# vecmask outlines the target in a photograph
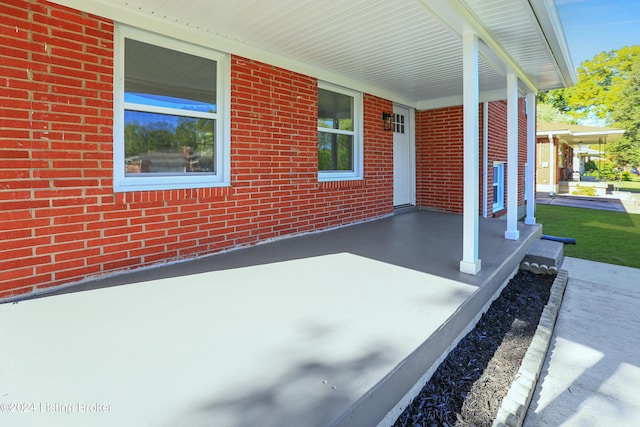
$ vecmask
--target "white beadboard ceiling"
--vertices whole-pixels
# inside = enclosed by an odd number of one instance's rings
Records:
[[[506,99],[505,69],[513,70],[520,78],[522,89],[543,90],[567,86],[575,83],[575,76],[554,2],[548,0],[241,0],[54,0],[58,3],[126,23],[182,38],[188,38],[216,49],[257,59],[379,95],[412,106],[423,108],[460,104],[462,92],[462,53],[461,32],[468,28],[477,32],[481,38],[480,80],[481,100]]]

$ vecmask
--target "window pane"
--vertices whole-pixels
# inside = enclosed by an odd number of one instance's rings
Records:
[[[204,112],[216,112],[216,61],[130,39],[125,39],[125,101],[141,104]]]
[[[156,173],[215,172],[214,151],[215,120],[126,110],[125,115],[125,169],[127,173]]]
[[[325,132],[319,132],[319,171],[353,171],[353,136],[349,135],[344,135]]]
[[[353,97],[351,96],[334,92],[319,88],[318,123],[318,127],[323,128],[329,128],[353,131]]]

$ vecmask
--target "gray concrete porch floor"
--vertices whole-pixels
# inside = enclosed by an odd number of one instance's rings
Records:
[[[474,277],[460,273],[462,216],[437,212],[417,211],[335,230],[286,239],[200,259],[84,283],[41,298],[0,305],[0,410],[1,425],[19,426],[327,426],[372,426],[380,422],[467,329],[504,283],[515,272],[528,247],[541,235],[541,227],[519,224],[520,241],[504,240],[505,221],[482,219],[480,225],[481,272]]]

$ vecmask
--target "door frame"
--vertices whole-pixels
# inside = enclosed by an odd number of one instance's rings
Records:
[[[410,165],[409,190],[409,204],[415,206],[416,206],[416,142],[415,109],[401,104],[394,103],[393,106],[394,114],[396,114],[396,108],[403,109],[408,112],[408,123],[406,124],[409,137],[409,161]],[[395,164],[393,172],[395,176]],[[395,178],[394,180],[394,192],[395,190]]]

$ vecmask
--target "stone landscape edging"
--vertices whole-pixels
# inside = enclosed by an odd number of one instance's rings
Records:
[[[568,272],[564,270],[559,270],[552,286],[549,299],[541,315],[537,329],[514,380],[498,411],[496,418],[493,423],[493,427],[521,427],[529,407],[551,340],[559,311],[568,281]]]

